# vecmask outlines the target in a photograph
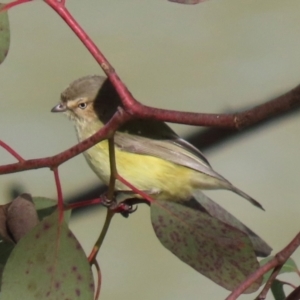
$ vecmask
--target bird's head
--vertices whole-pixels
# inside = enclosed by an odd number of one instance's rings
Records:
[[[102,86],[105,81],[106,77],[96,76],[89,76],[83,77],[72,82],[61,94],[61,98],[60,102],[56,106],[52,108],[51,112],[62,112],[66,114],[69,118],[75,122],[75,126],[80,124],[87,123],[92,123],[98,120],[98,116],[95,110],[95,100]]]

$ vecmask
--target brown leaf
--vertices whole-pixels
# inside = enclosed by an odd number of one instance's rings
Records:
[[[271,254],[272,248],[263,240],[255,233],[241,222],[235,217],[223,208],[200,191],[196,190],[193,194],[194,198],[190,200],[190,202],[195,201],[205,208],[206,211],[212,216],[223,222],[236,228],[247,234],[251,241],[253,245],[256,255],[265,257]]]
[[[233,290],[252,273],[259,267],[252,244],[246,233],[232,226],[221,221],[205,212],[186,207],[178,203],[167,201],[156,201],[151,204],[151,219],[154,230],[158,238],[163,245],[180,259],[211,280],[229,290]],[[260,278],[247,289],[245,293],[255,292],[260,286],[262,278]]]
[[[10,242],[14,242],[13,241],[9,234],[7,230],[6,220],[7,210],[11,203],[7,203],[9,204],[1,205],[0,208],[0,236],[4,239]]]
[[[23,193],[15,199],[11,203],[7,210],[7,217],[6,222],[8,229],[12,236],[15,242],[17,242],[25,235],[35,226],[37,225],[39,221],[37,213],[34,204],[33,205],[31,194]]]

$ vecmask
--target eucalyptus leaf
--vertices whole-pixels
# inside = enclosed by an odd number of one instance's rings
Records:
[[[5,266],[2,279],[2,286],[1,299],[10,300],[20,299],[25,300],[44,299],[50,300],[72,299],[93,300],[94,288],[93,278],[89,263],[81,246],[73,234],[68,228],[65,222],[59,223],[59,215],[56,210],[52,215],[46,217],[28,234],[20,240],[13,250]]]
[[[10,30],[9,26],[8,13],[5,11],[1,12],[0,13],[0,64],[2,63],[7,55],[9,49],[10,41]],[[4,5],[5,4],[0,4],[0,10]]]
[[[180,259],[211,280],[229,290],[233,290],[235,288],[259,267],[252,244],[247,234],[236,228],[221,221],[205,212],[190,208],[177,203],[164,201],[155,201],[151,206],[151,219],[154,230],[158,238],[163,245]],[[255,291],[260,287],[261,279],[252,285],[245,293],[250,293]]]
[[[196,190],[193,194],[194,198],[190,201],[197,201],[211,216],[215,217],[221,221],[238,229],[242,231],[248,235],[253,245],[255,252],[257,256],[262,256],[264,257],[270,255],[272,248],[263,240],[255,233],[241,222],[235,217],[219,205],[204,194],[200,190]]]
[[[36,196],[32,198],[39,217],[40,221],[45,217],[51,215],[57,208],[57,200],[51,199],[52,198],[40,197]],[[69,210],[64,212],[64,218],[67,223],[68,223],[70,218],[71,212],[71,210]]]
[[[275,300],[285,300],[286,298],[283,288],[284,283],[283,283],[280,281],[275,279],[272,284],[271,286],[271,290]]]
[[[0,206],[0,284],[2,281],[2,276],[3,270],[8,259],[14,247],[16,242],[20,240],[23,236],[35,226],[38,222],[35,209],[32,202],[30,194],[22,194],[19,196],[10,203]]]
[[[4,266],[11,252],[15,245],[12,241],[8,241],[4,239],[0,236],[0,265],[3,266]]]
[[[7,211],[11,203],[6,203],[8,204],[0,205],[0,229],[1,243],[3,243],[5,241],[12,242],[14,245],[14,242],[8,230],[6,220],[7,222]],[[1,245],[0,243],[0,247],[1,249]]]
[[[2,281],[2,276],[3,270],[8,259],[15,245],[13,242],[6,239],[1,236],[0,237],[0,286]]]
[[[298,268],[295,262],[292,258],[289,258],[285,263],[281,269],[278,275],[280,274],[287,273],[291,273],[296,272],[294,273],[299,273]],[[263,259],[260,262],[261,267],[275,257],[274,256],[270,256],[270,257]],[[271,270],[264,274],[263,281],[264,284],[267,281],[271,274],[273,270]]]

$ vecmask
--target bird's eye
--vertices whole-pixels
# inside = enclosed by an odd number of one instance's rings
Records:
[[[79,103],[78,106],[80,109],[85,109],[87,105],[85,102],[81,102],[83,103]]]

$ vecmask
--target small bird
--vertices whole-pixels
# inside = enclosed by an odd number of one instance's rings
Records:
[[[145,192],[155,199],[160,200],[181,202],[190,200],[196,190],[215,189],[224,189],[229,190],[241,196],[259,208],[263,209],[260,203],[233,185],[221,175],[215,172],[203,154],[191,144],[181,138],[164,122],[153,120],[135,119],[129,121],[116,131],[114,136],[116,164],[118,173],[135,187]],[[123,107],[121,101],[113,86],[106,77],[95,75],[80,78],[72,82],[61,94],[61,101],[50,112],[63,112],[73,121],[79,142],[86,139],[95,133],[107,123],[119,107]],[[110,175],[108,140],[103,140],[83,153],[90,167],[104,183],[108,186]],[[130,192],[129,188],[116,180],[115,191]]]

